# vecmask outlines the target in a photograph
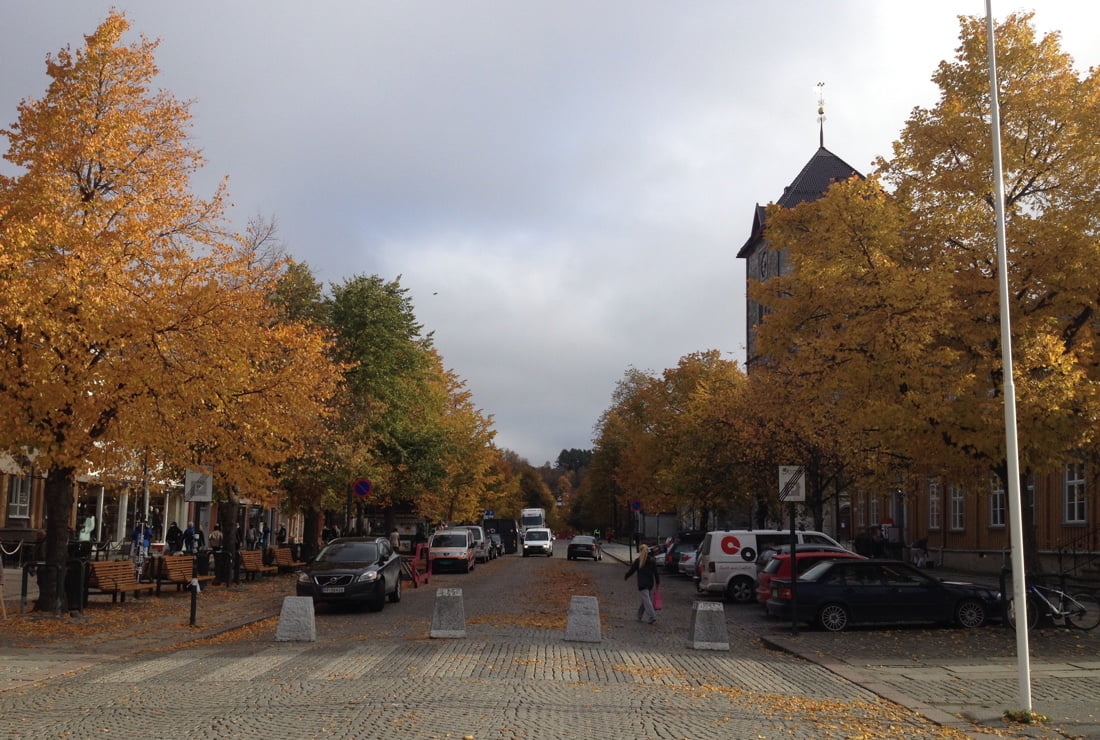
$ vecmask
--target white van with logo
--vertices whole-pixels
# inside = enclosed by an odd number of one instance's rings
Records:
[[[762,529],[758,530],[725,530],[707,532],[700,546],[697,567],[699,574],[698,591],[724,594],[726,600],[738,603],[749,603],[756,598],[756,561],[759,554],[763,551],[791,543],[791,530]],[[795,531],[796,544],[816,544],[842,547],[833,538],[823,533],[814,531]]]

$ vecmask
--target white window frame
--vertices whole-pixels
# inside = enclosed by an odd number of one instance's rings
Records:
[[[7,514],[8,519],[29,519],[33,486],[33,478],[29,475],[10,475]]]
[[[1085,469],[1084,463],[1066,463],[1063,478],[1063,523],[1072,525],[1083,524],[1087,522],[1087,507]]]
[[[943,526],[941,506],[941,485],[939,481],[929,481],[928,488],[928,530],[939,531]]]
[[[872,526],[881,526],[879,499],[877,495],[873,494],[870,496],[869,507],[869,518]]]
[[[856,513],[855,531],[862,531],[866,526],[865,496],[862,492],[856,495],[856,505],[855,509]]]
[[[1005,490],[999,476],[994,475],[991,480],[991,489],[989,499],[989,526],[992,528],[1004,528],[1006,523],[1007,499]]]
[[[949,526],[951,531],[965,531],[965,525],[966,503],[964,490],[958,485],[953,485],[948,487],[949,497]]]

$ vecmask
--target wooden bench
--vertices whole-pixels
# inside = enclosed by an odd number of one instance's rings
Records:
[[[177,556],[164,556],[156,559],[158,563],[158,569],[156,575],[156,594],[160,595],[162,583],[176,584],[176,591],[179,591],[190,585],[193,579],[197,579],[200,584],[204,584],[215,579],[213,575],[192,575],[194,571],[194,557],[185,555]]]
[[[279,568],[275,565],[266,565],[263,563],[262,552],[258,550],[240,550],[239,554],[241,558],[241,570],[247,580],[255,580],[257,575],[278,573]]]
[[[304,567],[306,563],[293,560],[291,548],[287,547],[274,548],[274,559],[275,565],[279,571],[288,570]]]
[[[89,593],[111,594],[113,603],[120,600],[124,602],[126,594],[133,592],[137,599],[142,591],[153,592],[157,587],[153,584],[139,582],[136,577],[134,564],[130,561],[89,561],[88,566],[88,574],[87,585]]]

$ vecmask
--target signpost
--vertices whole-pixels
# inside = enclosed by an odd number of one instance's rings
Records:
[[[212,501],[212,466],[197,466],[197,469],[186,469],[185,474],[185,501],[192,502],[204,502],[208,503]]]
[[[779,498],[781,502],[788,502],[790,509],[790,571],[792,622],[792,632],[797,634],[797,595],[796,584],[798,575],[797,564],[796,503],[805,502],[805,485],[804,466],[779,466]]]

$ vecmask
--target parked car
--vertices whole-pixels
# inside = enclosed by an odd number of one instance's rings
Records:
[[[373,612],[383,610],[387,597],[393,604],[401,600],[401,556],[394,551],[387,538],[338,538],[331,541],[298,573],[296,591],[298,596],[310,596],[314,602],[351,603],[366,603]]]
[[[524,532],[522,544],[522,550],[523,558],[533,554],[540,555],[552,556],[553,552],[553,536],[549,528],[542,527],[528,527]]]
[[[759,575],[768,565],[773,557],[779,554],[786,554],[790,552],[790,544],[782,544],[764,550],[758,554],[756,563],[758,579],[759,581]],[[851,553],[852,551],[841,546],[818,543],[802,543],[796,545],[796,552],[828,552]]]
[[[777,553],[768,559],[767,565],[757,574],[757,597],[759,602],[765,605],[771,594],[771,583],[774,578],[791,579],[790,557],[789,553]],[[802,551],[800,547],[796,552],[797,577],[801,577],[807,570],[823,560],[836,559],[863,559],[863,556],[841,549],[819,550]]]
[[[476,551],[473,533],[467,528],[459,528],[439,530],[433,534],[429,544],[429,560],[431,572],[435,573],[444,570],[452,569],[467,573],[474,569],[476,562]]]
[[[728,530],[708,532],[702,542],[699,557],[699,569],[700,577],[697,587],[699,591],[724,595],[727,600],[737,603],[750,603],[756,599],[756,561],[759,553],[790,543],[791,535],[790,530]],[[805,543],[828,545],[841,548],[840,543],[824,533],[813,531],[797,530],[795,534],[796,544]]]
[[[698,545],[694,545],[689,549],[682,550],[680,553],[680,558],[677,569],[679,574],[694,578],[696,573],[696,565],[698,549]]]
[[[602,560],[602,550],[599,543],[594,537],[585,535],[577,535],[570,539],[567,549],[567,560],[573,560],[581,558],[590,558],[594,560]]]
[[[472,533],[474,538],[475,558],[476,562],[487,562],[490,558],[488,537],[483,527],[479,525],[463,525]]]
[[[923,622],[953,624],[968,628],[980,627],[999,611],[1001,596],[997,589],[974,584],[942,581],[905,562],[879,559],[822,560],[795,582],[793,593],[790,579],[772,579],[771,595],[766,604],[768,615],[791,621],[793,602],[797,621],[818,625],[827,631],[839,631],[858,623],[900,623]]]
[[[682,554],[689,551],[694,552],[699,543],[678,542],[674,542],[672,546],[667,549],[663,562],[666,571],[670,573],[679,573],[680,559]]]
[[[490,559],[494,559],[505,554],[505,549],[503,539],[500,534],[494,532],[488,535],[490,556]]]

